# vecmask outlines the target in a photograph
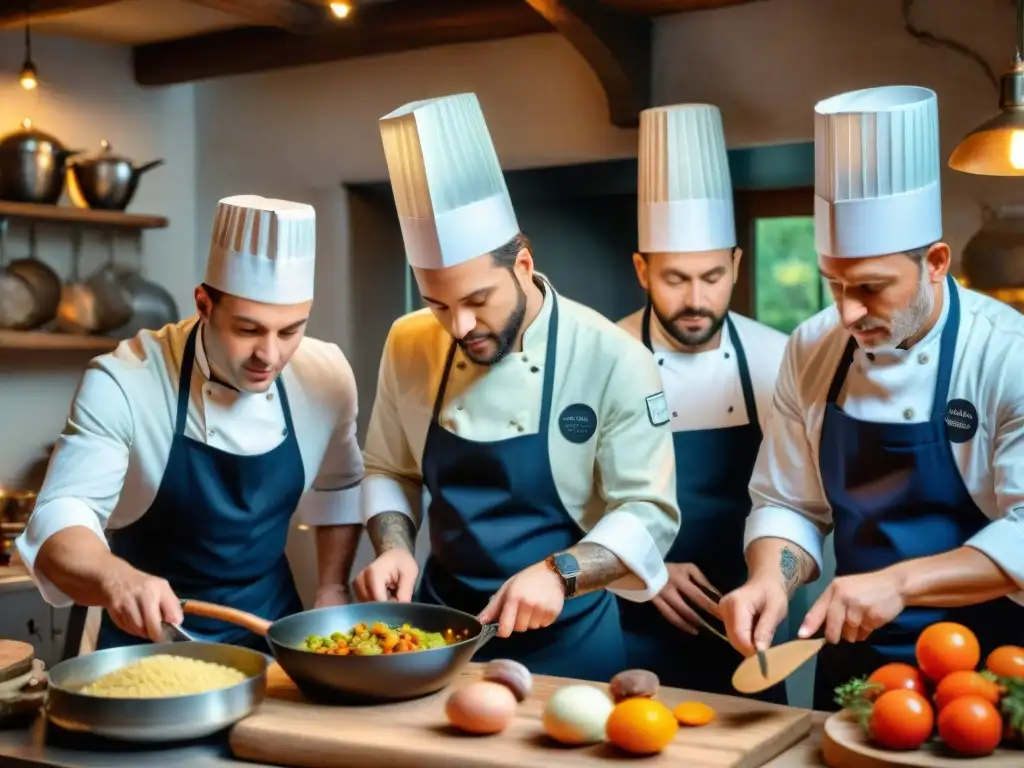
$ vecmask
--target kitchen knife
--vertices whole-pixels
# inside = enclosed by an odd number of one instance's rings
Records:
[[[756,655],[759,667],[762,677],[769,678],[767,658],[765,651],[757,650]],[[714,592],[694,581],[693,583],[714,603],[718,606],[722,596]],[[705,626],[717,635],[728,642],[728,639],[705,622],[701,621]]]
[[[196,639],[181,628],[181,627],[164,622],[161,622],[161,642],[186,642],[193,641]]]

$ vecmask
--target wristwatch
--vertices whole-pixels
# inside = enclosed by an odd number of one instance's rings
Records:
[[[565,589],[565,598],[571,598],[575,595],[577,586],[577,580],[582,571],[577,560],[573,555],[564,552],[554,554],[548,557],[546,561],[550,568],[562,578]]]

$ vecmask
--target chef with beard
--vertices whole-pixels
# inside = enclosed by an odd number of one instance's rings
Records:
[[[676,466],[676,497],[682,516],[681,528],[666,557],[669,581],[652,602],[620,601],[629,665],[654,670],[665,685],[722,694],[735,694],[730,680],[739,660],[734,650],[699,626],[698,612],[717,617],[718,608],[705,591],[719,596],[744,584],[747,574],[743,554],[743,529],[751,507],[748,485],[761,441],[787,337],[776,330],[729,310],[743,252],[737,247],[730,172],[719,108],[703,104],[686,104],[647,109],[640,114],[639,167],[639,252],[633,256],[638,279],[648,296],[646,307],[619,322],[655,356],[670,411]],[[786,701],[784,685],[780,684],[761,697],[782,703]]]
[[[462,94],[411,103],[382,118],[381,134],[408,258],[426,308],[396,320],[386,340],[365,448],[364,517],[377,557],[355,580],[356,595],[365,600],[411,600],[420,570],[413,553],[423,488],[429,492],[430,549],[417,596],[421,602],[448,605],[498,624],[498,635],[475,658],[503,657],[518,660],[535,672],[604,682],[626,666],[615,593],[633,601],[650,600],[666,583],[664,556],[679,526],[669,419],[656,365],[645,349],[600,314],[559,295],[548,280],[535,271],[531,246],[520,230],[476,95]]]
[[[805,616],[799,632],[805,638],[823,629],[827,643],[817,657],[814,708],[835,710],[834,688],[889,662],[915,663],[915,641],[925,627],[939,621],[960,622],[977,634],[983,656],[999,645],[1024,645],[1024,370],[1024,317],[1005,304],[961,287],[949,275],[950,249],[942,240],[938,114],[936,93],[921,87],[891,86],[844,93],[818,103],[815,112],[816,177],[815,230],[820,270],[835,296],[835,304],[798,327],[791,337],[780,373],[769,426],[750,487],[754,505],[745,533],[750,581],[724,598],[721,608],[731,642],[746,655],[769,645],[795,588],[820,574],[824,535],[834,533],[836,577]]]

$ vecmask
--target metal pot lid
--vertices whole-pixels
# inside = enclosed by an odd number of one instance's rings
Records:
[[[93,155],[74,160],[75,165],[86,166],[102,163],[108,163],[113,164],[124,163],[132,166],[132,161],[127,158],[113,154],[112,147],[110,143],[106,139],[100,141],[100,150]]]
[[[53,151],[62,151],[65,147],[57,138],[47,133],[34,128],[32,122],[29,118],[25,118],[22,122],[19,130],[7,134],[0,138],[0,151],[34,151],[47,143]]]

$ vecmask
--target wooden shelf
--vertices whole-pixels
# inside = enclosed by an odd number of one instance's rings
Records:
[[[162,216],[126,213],[118,211],[84,209],[72,206],[35,204],[0,201],[0,219],[5,218],[12,221],[58,224],[92,228],[107,229],[137,230],[166,228],[169,223],[168,219]]]
[[[78,335],[36,331],[32,332],[13,331],[0,329],[0,350],[49,350],[54,351],[67,350],[71,351],[78,350],[100,353],[113,350],[119,343],[117,339],[95,336]]]

